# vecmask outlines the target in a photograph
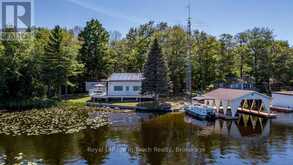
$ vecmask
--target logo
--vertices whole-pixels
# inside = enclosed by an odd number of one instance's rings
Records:
[[[12,38],[10,37],[16,37],[15,39],[20,39],[27,36],[29,32],[29,30],[32,26],[33,6],[33,0],[1,0],[0,4],[1,16],[1,22],[2,40],[3,38],[3,34],[4,32],[7,40],[7,33],[14,33],[13,36],[9,35],[11,40]]]

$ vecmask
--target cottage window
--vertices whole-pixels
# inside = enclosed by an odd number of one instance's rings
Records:
[[[133,91],[139,91],[141,87],[139,86],[134,86],[133,89]]]
[[[123,91],[123,86],[114,86],[114,91]]]

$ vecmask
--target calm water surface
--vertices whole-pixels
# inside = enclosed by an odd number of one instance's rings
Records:
[[[204,122],[188,117],[183,114],[172,114],[160,115],[136,113],[118,113],[112,115],[111,119],[113,123],[110,127],[106,127],[95,130],[88,130],[72,135],[59,135],[27,137],[23,136],[16,137],[6,136],[0,136],[0,164],[9,164],[34,162],[37,164],[48,164],[52,165],[73,164],[73,165],[86,164],[96,165],[103,164],[115,165],[134,164],[147,164],[156,165],[165,164],[169,165],[188,164],[230,164],[234,165],[241,164],[293,164],[293,114],[280,114],[279,118],[274,120],[266,120],[250,116],[244,115],[237,121],[224,121],[218,120],[213,123]]]

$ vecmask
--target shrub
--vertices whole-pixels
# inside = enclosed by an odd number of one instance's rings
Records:
[[[167,110],[171,109],[171,105],[166,103],[161,103],[153,101],[151,102],[143,102],[138,104],[137,106],[139,107],[143,107],[149,110]]]
[[[0,105],[0,109],[12,110],[17,111],[33,109],[36,109],[49,108],[57,105],[59,101],[58,99],[47,99],[33,98],[35,99],[17,100],[1,100]]]

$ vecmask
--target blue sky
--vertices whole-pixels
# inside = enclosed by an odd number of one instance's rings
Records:
[[[172,24],[186,24],[187,11],[186,7],[189,0],[35,0],[35,25],[47,27],[52,27],[57,24],[62,26],[71,27],[77,25],[84,26],[86,21],[92,18],[100,20],[107,30],[116,30],[125,34],[132,27],[146,22],[150,20],[157,22],[163,21]],[[203,30],[213,35],[217,36],[223,33],[227,33],[234,34],[255,27],[268,27],[273,29],[277,39],[287,40],[293,45],[293,0],[191,0],[192,8],[192,18],[193,28]]]

